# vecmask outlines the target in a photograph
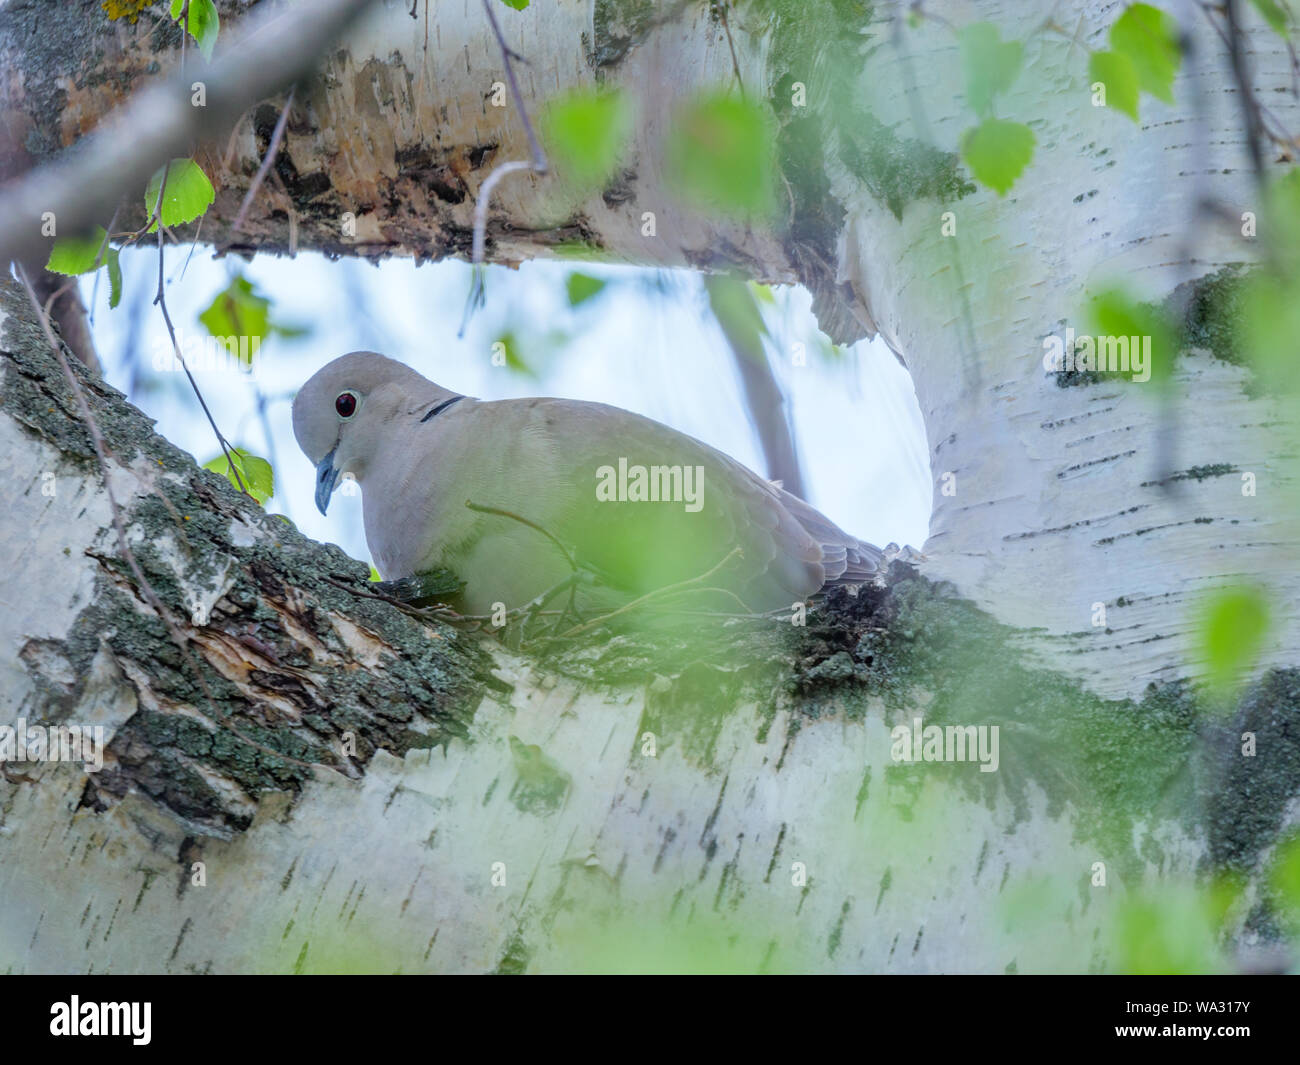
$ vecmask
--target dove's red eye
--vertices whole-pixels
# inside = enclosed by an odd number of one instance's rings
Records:
[[[337,397],[335,403],[336,410],[339,416],[343,418],[349,418],[355,413],[357,405],[356,396],[350,392],[344,392]]]

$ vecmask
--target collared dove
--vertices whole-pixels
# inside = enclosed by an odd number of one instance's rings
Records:
[[[710,574],[672,599],[683,608],[762,612],[787,607],[830,585],[862,583],[881,569],[882,552],[842,531],[818,511],[710,446],[645,417],[604,404],[552,398],[483,401],[449,392],[405,365],[373,352],[352,352],[330,362],[304,385],[293,402],[293,425],[298,444],[317,468],[316,503],[323,514],[340,479],[350,474],[361,488],[366,537],[377,569],[389,581],[448,568],[465,586],[455,604],[473,615],[520,607],[573,576],[572,559],[588,574],[579,602],[602,610]]]

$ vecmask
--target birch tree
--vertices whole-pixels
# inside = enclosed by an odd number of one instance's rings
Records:
[[[61,365],[22,286],[0,289],[8,608],[2,617],[4,719],[15,727],[104,727],[103,768],[11,758],[0,767],[0,963],[14,971],[1165,971],[1285,966],[1300,855],[1291,843],[1300,766],[1294,315],[1300,199],[1291,171],[1298,104],[1291,9],[1282,2],[1172,5],[754,0],[735,4],[607,0],[495,5],[504,47],[482,5],[376,4],[342,27],[301,78],[249,60],[310,32],[306,5],[220,3],[217,36],[191,0],[187,35],[166,4],[90,3],[0,9],[5,160],[0,235],[6,258],[44,266],[54,240],[78,237],[93,267],[152,220],[145,183],[161,167],[197,170],[214,188],[200,218],[169,217],[165,178],[154,193],[164,227],[223,252],[433,259],[474,254],[477,211],[486,262],[583,255],[807,285],[821,329],[838,345],[879,334],[911,372],[926,427],[935,495],[923,559],[780,620],[732,617],[677,630],[599,625],[564,644],[519,644],[377,598],[358,563],[311,541],[154,434],[146,418],[80,364]],[[982,737],[984,757],[953,757],[952,740]]]

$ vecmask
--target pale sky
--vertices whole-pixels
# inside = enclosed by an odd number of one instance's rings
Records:
[[[206,249],[168,248],[168,307],[177,329],[204,332],[196,317],[239,269],[272,304],[273,320],[311,327],[311,334],[297,341],[274,337],[262,347],[251,375],[222,369],[195,372],[223,433],[236,445],[274,460],[275,492],[266,509],[288,514],[303,532],[369,562],[361,521],[361,498],[336,494],[326,518],[313,505],[314,470],[293,439],[289,405],[298,387],[319,367],[349,350],[372,349],[405,362],[446,388],[487,399],[542,395],[599,401],[633,410],[699,438],[763,474],[760,448],[748,421],[731,356],[695,273],[535,260],[516,269],[488,268],[486,305],[471,320],[463,339],[456,338],[471,276],[467,264],[451,261],[416,268],[409,260],[329,262],[312,252],[287,259],[213,260]],[[827,357],[803,288],[781,288],[764,312],[770,332],[769,354],[788,402],[810,502],[852,534],[882,546],[891,540],[921,548],[929,523],[931,489],[922,424],[910,378],[881,341],[858,343],[837,363]],[[157,286],[157,250],[123,251],[124,293],[120,306],[109,311],[107,279],[101,278],[93,321],[95,341],[110,384],[130,393],[133,363],[139,376],[133,399],[167,438],[203,463],[219,449],[183,374],[153,373],[150,354],[168,347],[162,314],[151,302]],[[536,379],[491,363],[491,343],[508,329],[518,338],[522,358],[537,370]],[[610,281],[602,293],[580,307],[568,307],[564,280],[574,269]],[[267,410],[274,446],[268,447],[256,409],[255,384],[269,399]],[[794,344],[805,344],[807,365],[794,366]],[[547,334],[568,336],[548,352]],[[90,303],[92,282],[82,279],[83,298]]]

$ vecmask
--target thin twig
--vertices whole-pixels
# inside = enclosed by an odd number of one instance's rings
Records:
[[[1247,134],[1247,146],[1257,187],[1262,190],[1265,179],[1261,132],[1262,122],[1255,97],[1244,51],[1237,4],[1237,0],[1225,0],[1224,15],[1227,26],[1229,56],[1234,77],[1236,81]]]
[[[479,512],[492,514],[513,519],[543,534],[563,553],[572,570],[576,573],[579,568],[576,561],[571,553],[560,540],[542,526],[513,512],[499,508],[478,504],[467,500],[466,505],[469,509]]]
[[[157,293],[153,302],[160,306],[176,358],[180,363],[217,439],[240,491],[251,496],[247,489],[231,454],[231,449],[225,437],[220,431],[192,374],[177,342],[174,328],[166,304],[164,278],[165,227],[162,222],[161,214],[170,164],[164,165],[155,212],[158,216],[158,284]]]
[[[716,573],[733,558],[741,554],[742,550],[738,545],[707,572],[696,577],[651,591],[609,613],[566,631],[558,638],[565,639],[604,623],[650,600],[705,581]]]
[[[483,305],[484,297],[483,265],[485,253],[487,214],[492,191],[502,178],[511,173],[528,170],[544,175],[548,170],[548,160],[536,136],[513,69],[512,59],[521,58],[507,46],[493,10],[494,0],[484,0],[484,8],[501,52],[508,85],[520,116],[530,149],[531,159],[504,162],[494,168],[479,188],[474,213],[472,252],[474,275],[458,335],[463,336],[467,324],[474,310]]]
[[[724,2],[718,2],[715,6],[723,26],[728,44],[733,65],[733,71],[743,100],[746,95],[737,55],[726,12],[729,5]]]
[[[286,128],[288,115],[293,103],[295,89],[291,86],[284,106],[275,126],[265,155],[260,166],[253,179],[231,227],[232,232],[240,232],[248,211],[262,183],[275,160]]]

